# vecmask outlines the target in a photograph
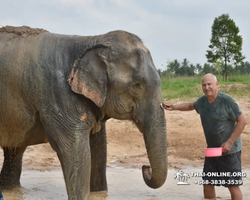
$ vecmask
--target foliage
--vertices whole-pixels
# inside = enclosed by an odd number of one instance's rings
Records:
[[[168,62],[167,67],[167,74],[170,76],[193,76],[195,75],[196,67],[195,65],[191,64],[190,63],[186,58],[184,58],[182,63],[181,63],[176,59],[173,61]],[[197,66],[200,67],[200,66],[201,65]]]
[[[250,63],[248,62],[244,62],[246,63],[242,63],[240,66],[236,66],[235,71],[236,74],[241,74],[250,75]]]
[[[175,77],[190,76],[203,75],[207,73],[212,73],[218,76],[219,75],[223,75],[223,73],[222,69],[219,64],[219,63],[215,62],[211,64],[210,63],[206,63],[202,66],[201,64],[195,64],[188,62],[185,64],[185,68],[183,65],[185,63],[184,60],[181,64],[176,58],[174,61],[169,61],[167,65],[167,70],[164,70],[158,69],[158,72],[161,77],[169,77],[167,78]],[[235,67],[231,66],[233,65],[228,65],[227,68],[228,74],[227,72],[228,77],[232,76],[233,75],[246,75],[250,76],[250,63],[246,61]]]
[[[232,67],[233,66],[238,66],[242,64],[242,61],[246,58],[241,54],[242,48],[242,38],[239,34],[239,29],[236,25],[234,21],[230,18],[228,14],[223,14],[217,18],[216,17],[212,26],[212,36],[210,41],[209,50],[207,50],[207,54],[206,55],[208,62],[213,63],[214,63],[218,66],[222,66],[225,77],[225,80],[227,80],[227,76],[229,71],[228,66],[230,63]]]

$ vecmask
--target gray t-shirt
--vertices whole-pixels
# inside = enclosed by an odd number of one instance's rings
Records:
[[[237,123],[235,120],[240,116],[242,112],[237,104],[232,97],[226,94],[219,91],[217,97],[213,103],[209,103],[205,95],[201,96],[199,99],[194,102],[194,108],[200,115],[201,120],[208,148],[215,147],[219,147],[228,140],[234,130],[235,126]],[[231,151],[223,154],[223,155],[237,152],[242,150],[242,145],[241,136],[239,136],[232,146]]]

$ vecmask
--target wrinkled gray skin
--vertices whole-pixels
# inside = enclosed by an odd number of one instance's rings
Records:
[[[143,166],[143,177],[146,184],[152,188],[160,188],[164,183],[167,175],[166,132],[166,125],[164,111],[160,106],[162,100],[160,79],[151,57],[150,53],[137,36],[123,31],[115,31],[101,35],[88,37],[53,34],[43,30],[33,29],[26,27],[2,27],[0,31],[0,144],[4,151],[4,161],[0,178],[0,186],[5,189],[20,186],[20,179],[23,153],[27,146],[43,143],[48,141],[57,154],[60,160],[68,193],[68,200],[84,200],[88,199],[90,191],[100,191],[107,190],[106,173],[106,137],[105,122],[110,118],[132,120],[143,134],[151,167]]]

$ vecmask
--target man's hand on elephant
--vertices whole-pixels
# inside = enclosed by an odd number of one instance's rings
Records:
[[[166,102],[164,103],[162,103],[163,108],[170,111],[173,110],[173,104]]]

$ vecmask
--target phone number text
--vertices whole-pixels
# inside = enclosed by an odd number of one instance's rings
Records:
[[[200,180],[193,182],[198,185],[218,185],[216,184],[223,185],[227,184],[230,185],[240,185],[244,182],[241,180]]]

